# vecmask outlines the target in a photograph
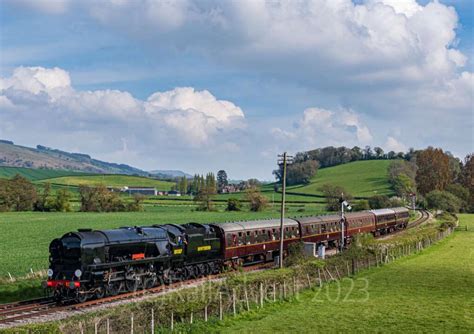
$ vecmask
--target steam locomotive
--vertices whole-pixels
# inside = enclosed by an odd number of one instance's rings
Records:
[[[207,224],[191,223],[180,225],[173,224],[127,227],[105,230],[80,229],[76,232],[70,232],[51,242],[47,286],[58,300],[67,300],[82,302],[94,298],[101,298],[139,289],[145,289],[175,281],[191,279],[221,272],[226,267],[233,267],[272,260],[279,255],[280,233],[280,219],[268,219],[217,224]],[[339,215],[331,215],[284,219],[284,252],[290,244],[301,241],[332,246],[338,246],[342,236],[349,242],[354,235],[361,233],[371,233],[376,236],[404,228],[408,225],[409,213],[406,208],[393,208],[351,213],[346,213],[344,222]]]

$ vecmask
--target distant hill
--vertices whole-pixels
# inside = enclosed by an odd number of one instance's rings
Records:
[[[110,163],[95,159],[86,154],[78,153],[71,153],[39,145],[35,148],[26,147],[17,145],[10,141],[0,140],[0,166],[18,167],[40,169],[66,170],[73,171],[79,171],[89,173],[98,173],[135,175],[146,176],[150,173],[125,164]]]
[[[170,178],[181,177],[185,176],[188,178],[192,178],[192,175],[191,175],[179,170],[152,170],[154,171],[149,171],[149,174],[152,176],[160,178]]]
[[[18,174],[26,178],[31,181],[36,181],[67,176],[80,176],[91,175],[88,173],[71,171],[63,170],[41,169],[37,169],[18,167],[10,167],[0,166],[0,178],[11,178]]]

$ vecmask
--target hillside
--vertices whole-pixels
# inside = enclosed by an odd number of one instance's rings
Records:
[[[332,167],[323,168],[318,171],[315,177],[311,180],[310,184],[306,185],[294,186],[288,187],[288,193],[301,194],[322,195],[320,189],[323,184],[330,184],[342,186],[350,193],[354,196],[359,197],[369,197],[377,194],[390,195],[394,195],[388,179],[388,167],[394,160],[368,160],[366,161],[358,161]]]
[[[39,145],[35,148],[27,147],[16,145],[11,142],[0,140],[0,166],[31,168],[40,169],[54,169],[80,171],[90,173],[104,173],[117,174],[140,175],[148,175],[148,173],[139,169],[123,164],[119,164],[106,162],[92,158],[88,155],[79,153],[71,153],[46,147]]]
[[[70,171],[64,170],[40,169],[36,169],[19,167],[8,167],[0,166],[0,178],[11,178],[18,174],[26,178],[31,181],[35,181],[52,178],[65,176],[76,175],[88,175],[87,173]]]
[[[159,190],[165,191],[166,190],[170,190],[174,183],[165,181],[157,180],[145,177],[122,175],[111,175],[106,174],[102,175],[85,175],[63,176],[41,180],[40,182],[48,182],[54,185],[69,186],[73,186],[88,185],[92,186],[101,184],[102,185],[116,187],[132,186],[155,187]]]
[[[388,167],[395,160],[369,160],[348,163],[332,167],[328,167],[318,170],[316,176],[312,178],[311,182],[306,185],[297,185],[287,187],[287,194],[286,198],[287,202],[314,203],[326,203],[322,193],[319,189],[325,184],[331,184],[343,186],[348,191],[357,198],[365,198],[380,194],[390,196],[394,194],[388,179]],[[267,184],[261,187],[262,194],[266,196],[270,203],[276,202],[280,202],[281,196],[281,186],[279,186],[279,192],[275,192],[274,188],[274,184]],[[215,199],[224,200],[231,198],[243,199],[245,192],[223,194],[217,195]]]

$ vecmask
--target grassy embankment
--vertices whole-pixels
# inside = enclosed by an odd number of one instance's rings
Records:
[[[375,268],[362,272],[352,280],[345,279],[314,291],[309,290],[301,294],[297,300],[275,304],[258,311],[244,313],[234,318],[228,317],[225,321],[211,324],[201,324],[190,328],[190,332],[261,333],[286,332],[426,332],[462,332],[469,333],[474,331],[474,215],[461,214],[460,225],[469,227],[468,231],[458,230],[453,235],[418,254],[403,258],[381,268]]]

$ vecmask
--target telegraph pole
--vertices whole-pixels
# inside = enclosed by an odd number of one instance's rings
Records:
[[[284,226],[285,206],[286,184],[286,174],[287,164],[291,162],[292,157],[287,155],[287,152],[284,152],[283,155],[279,155],[279,160],[279,164],[282,165],[282,169],[283,169],[281,178],[282,184],[282,195],[281,206],[280,229],[280,242],[279,263],[279,267],[283,269],[283,260],[284,238]]]

